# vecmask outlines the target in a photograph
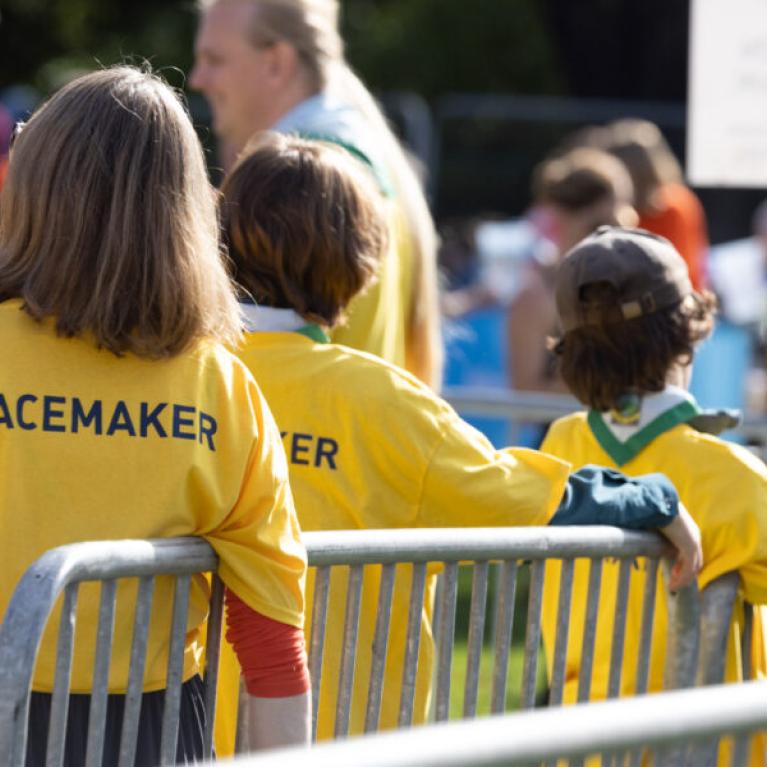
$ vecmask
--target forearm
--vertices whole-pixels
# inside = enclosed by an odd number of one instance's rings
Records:
[[[240,700],[247,710],[240,713],[247,725],[247,744],[242,744],[247,750],[306,744],[310,743],[311,699],[303,632],[298,628],[271,619],[253,610],[228,588],[225,597],[227,625],[226,637],[232,645],[242,668],[244,684],[248,694]]]
[[[311,702],[310,691],[302,694],[289,697],[273,698],[264,698],[248,695],[248,734],[249,746],[252,751],[294,745],[309,745],[311,734]]]
[[[679,499],[673,486],[662,474],[650,474],[638,477],[628,477],[619,472],[601,467],[587,466],[570,475],[562,501],[550,524],[555,525],[610,525],[633,529],[663,528],[677,516]]]

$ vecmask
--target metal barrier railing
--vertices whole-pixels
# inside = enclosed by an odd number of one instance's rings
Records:
[[[493,615],[494,633],[491,711],[498,714],[505,710],[509,655],[520,561],[531,563],[521,700],[523,709],[533,707],[540,640],[543,569],[547,560],[560,559],[567,565],[578,558],[590,558],[597,569],[604,558],[618,559],[629,578],[634,557],[646,557],[655,566],[670,550],[661,536],[603,527],[583,528],[523,528],[338,531],[305,534],[310,564],[317,568],[310,652],[314,701],[318,701],[323,675],[323,647],[328,631],[343,631],[343,652],[335,714],[338,737],[347,733],[353,686],[366,682],[365,731],[378,730],[395,567],[405,564],[413,573],[408,615],[399,726],[410,725],[421,634],[421,617],[427,580],[436,576],[426,564],[442,562],[444,585],[435,633],[438,647],[434,717],[440,722],[448,718],[456,609],[456,579],[458,566],[471,563],[473,576],[463,707],[465,718],[476,714],[479,668],[485,625],[488,578],[491,562],[500,567],[499,592]],[[132,764],[138,724],[153,582],[156,576],[176,576],[161,746],[164,763],[175,758],[184,647],[191,575],[215,571],[218,562],[210,546],[202,540],[186,538],[151,541],[90,542],[61,547],[44,554],[22,577],[9,604],[0,632],[0,754],[7,755],[3,764],[22,765],[25,757],[29,693],[38,645],[54,606],[63,592],[50,726],[48,765],[62,764],[78,585],[89,580],[102,582],[88,737],[88,763],[99,763],[104,743],[104,728],[117,578],[139,578],[131,659],[122,732],[120,764]],[[703,681],[718,681],[723,670],[712,670],[714,661],[723,659],[730,614],[737,586],[737,576],[728,576],[704,592],[702,603],[694,587],[684,590],[671,600],[670,623],[672,630],[667,662],[668,687],[683,687],[695,684],[698,657],[709,672]],[[382,567],[373,647],[375,655],[368,680],[355,679],[358,638],[361,587],[365,567]],[[211,754],[223,587],[214,575],[207,646],[205,753]],[[331,569],[349,567],[344,625],[327,625]],[[560,701],[566,646],[556,643],[551,701]],[[652,616],[647,614],[639,659],[648,656]],[[593,646],[596,612],[584,626],[584,647]],[[626,613],[625,597],[615,605],[614,625],[619,633]],[[615,643],[611,662],[616,670],[622,663],[622,645]],[[560,630],[566,636],[567,610],[561,609]],[[589,597],[595,604],[600,593],[597,580]],[[654,589],[655,578],[648,578],[646,589]],[[567,592],[567,576],[562,577],[563,594]],[[582,680],[590,673],[584,662]],[[313,725],[316,733],[317,705]]]
[[[442,563],[444,585],[434,632],[437,650],[434,720],[448,719],[456,608],[456,574],[459,563],[474,566],[464,687],[463,717],[473,717],[476,712],[480,657],[485,631],[489,563],[500,563],[499,592],[491,619],[494,624],[491,713],[505,711],[510,645],[515,616],[514,606],[520,561],[531,563],[521,691],[521,708],[531,708],[535,703],[535,689],[541,633],[541,608],[545,561],[562,559],[561,598],[549,702],[557,704],[562,701],[569,622],[569,574],[576,558],[592,559],[592,572],[598,574],[605,558],[621,561],[621,578],[626,587],[620,591],[613,618],[614,639],[611,660],[611,677],[619,679],[623,658],[622,634],[625,630],[628,585],[635,557],[646,557],[654,574],[660,559],[669,553],[668,543],[655,534],[630,532],[608,527],[561,528],[440,529],[318,532],[304,534],[310,564],[317,568],[309,651],[314,700],[317,704],[323,679],[323,651],[328,631],[335,632],[335,643],[344,642],[335,712],[335,737],[347,735],[353,688],[367,691],[364,732],[377,731],[392,606],[392,587],[395,565],[410,565],[413,573],[409,605],[402,607],[408,614],[398,726],[408,726],[412,721],[414,685],[421,638],[420,623],[427,578],[427,563]],[[693,586],[669,598],[670,641],[667,655],[666,688],[694,686],[699,660],[708,671],[707,682],[724,680],[723,662],[731,613],[738,586],[738,574],[729,574],[714,583],[700,596]],[[354,678],[359,632],[361,583],[365,566],[383,567],[372,643],[361,651],[373,653],[369,679]],[[583,659],[580,684],[588,697],[601,580],[596,576],[590,580],[589,606],[583,632]],[[645,609],[639,655],[640,691],[646,690],[656,577],[645,578]],[[326,625],[331,568],[349,567],[343,624]],[[313,732],[317,733],[317,718],[328,714],[315,704]]]
[[[3,765],[20,766],[25,762],[29,697],[37,651],[51,612],[63,591],[49,732],[47,762],[50,767],[63,763],[78,588],[82,582],[101,581],[101,593],[86,755],[87,764],[101,764],[104,742],[110,654],[112,645],[117,578],[139,578],[129,674],[120,748],[120,765],[134,765],[154,579],[158,576],[175,576],[175,591],[168,658],[167,683],[160,745],[163,765],[175,763],[183,670],[183,661],[191,578],[195,574],[217,571],[217,557],[208,543],[195,537],[145,541],[132,540],[77,543],[48,551],[29,568],[18,583],[0,628],[0,750]],[[208,672],[205,676],[206,727],[204,734],[204,754],[212,756],[212,734],[224,587],[214,574],[206,643]]]
[[[448,387],[442,393],[455,409],[463,415],[495,417],[505,420],[511,424],[533,424],[546,423],[584,408],[574,397],[566,395],[517,391],[486,387]],[[730,431],[748,441],[757,443],[762,446],[767,446],[767,419],[763,418],[746,417],[741,424]]]
[[[728,734],[743,742],[750,734],[767,727],[767,682],[760,681],[699,689],[669,692],[599,703],[580,704],[563,708],[522,712],[468,722],[455,722],[351,739],[346,741],[319,745],[309,751],[290,749],[248,758],[237,763],[243,767],[283,767],[294,764],[310,767],[445,767],[517,767],[560,759],[581,760],[588,756],[601,754],[619,757],[628,752],[643,748],[655,749],[655,767],[681,766],[698,767],[702,764],[688,744],[699,744]],[[739,767],[747,762],[733,760],[732,764]]]

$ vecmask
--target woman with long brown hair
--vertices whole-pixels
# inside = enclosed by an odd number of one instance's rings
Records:
[[[170,88],[155,76],[133,68],[118,67],[83,76],[62,89],[33,115],[15,142],[0,203],[0,341],[6,357],[0,376],[0,547],[4,576],[0,584],[0,607],[7,604],[14,584],[29,564],[51,547],[86,540],[202,535],[216,549],[227,593],[228,630],[254,697],[255,730],[262,746],[304,741],[307,735],[308,689],[302,632],[305,563],[279,435],[252,376],[223,346],[239,339],[238,307],[220,257],[215,207],[199,143],[183,106]],[[172,586],[159,582],[155,593],[139,731],[137,765],[157,764]],[[201,755],[200,627],[207,611],[204,582],[194,581],[190,603],[177,759],[188,763]],[[81,594],[72,678],[66,764],[83,764],[93,655],[97,600]],[[55,635],[44,635],[32,689],[28,765],[44,764],[55,660]],[[110,676],[107,733],[119,733],[120,703],[127,681],[135,590],[119,588]],[[104,762],[116,765],[120,738],[107,736]]]

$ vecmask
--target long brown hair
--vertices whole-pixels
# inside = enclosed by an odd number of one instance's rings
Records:
[[[22,298],[24,309],[34,318],[54,317],[58,334],[69,336],[91,333],[97,344],[119,354],[128,351],[147,357],[173,356],[204,336],[235,344],[239,326],[236,300],[220,254],[214,196],[207,179],[201,147],[187,114],[175,92],[157,76],[132,67],[120,66],[82,76],[60,90],[32,116],[14,145],[8,174],[0,200],[0,299]]]
[[[348,302],[375,278],[387,240],[387,226],[382,201],[372,180],[355,160],[337,146],[266,132],[249,145],[222,185],[221,217],[235,281],[251,294],[258,302],[267,306],[293,309],[307,320],[331,327],[340,322]]]

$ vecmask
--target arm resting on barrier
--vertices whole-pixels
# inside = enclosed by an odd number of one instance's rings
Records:
[[[674,591],[692,582],[703,564],[699,530],[680,502],[676,490],[663,474],[652,474],[636,477],[629,477],[617,471],[601,467],[586,466],[570,475],[562,501],[550,523],[552,525],[583,525],[604,524],[633,529],[659,528],[677,549],[677,555],[668,586]]]
[[[679,500],[677,492],[669,480],[661,474],[652,474],[636,477],[629,477],[615,470],[590,465],[570,474],[561,503],[550,523],[552,525],[611,525],[631,529],[643,529],[665,527],[676,517]]]

